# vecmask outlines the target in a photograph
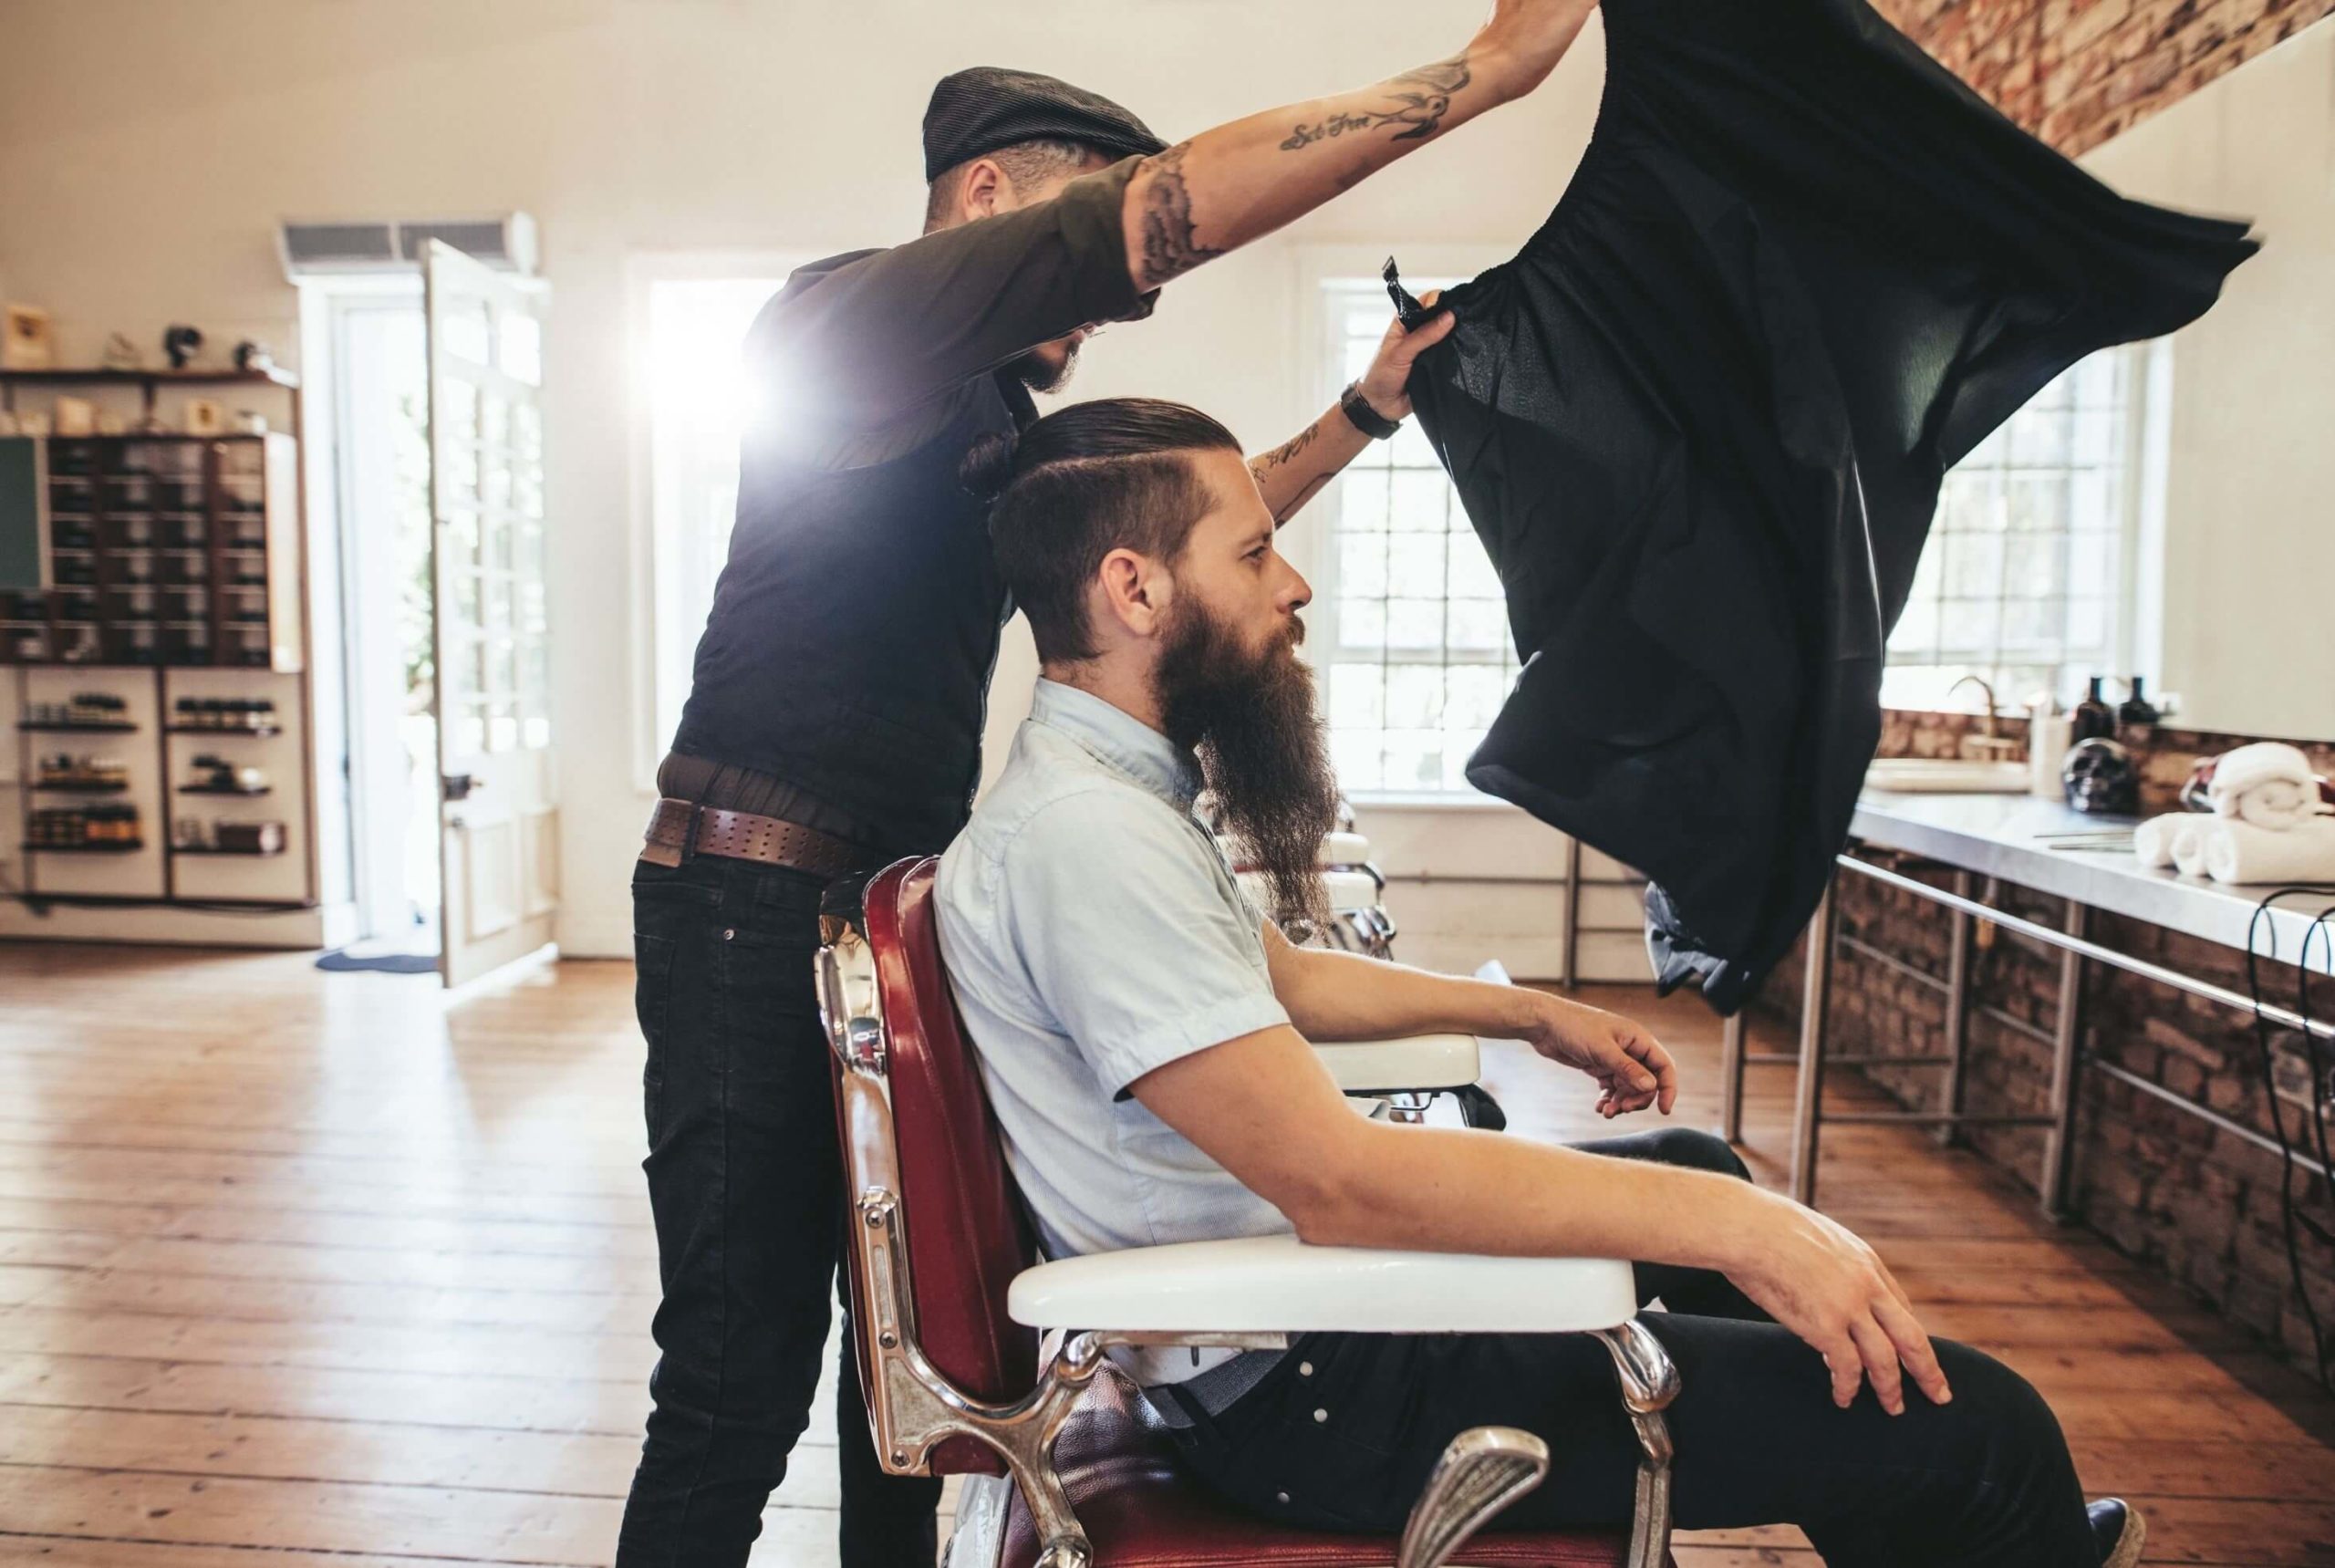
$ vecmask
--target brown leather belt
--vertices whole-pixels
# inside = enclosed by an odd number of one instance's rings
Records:
[[[785,819],[709,807],[693,802],[667,798],[659,801],[647,827],[641,859],[663,867],[675,867],[697,854],[736,858],[791,868],[832,880],[868,863],[872,857],[843,840]]]

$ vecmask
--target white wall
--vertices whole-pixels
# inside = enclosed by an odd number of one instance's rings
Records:
[[[556,690],[564,805],[564,947],[584,954],[629,951],[626,876],[649,801],[632,766],[646,674],[635,577],[646,558],[635,515],[626,259],[644,252],[833,250],[895,241],[914,234],[921,212],[917,124],[933,79],[969,63],[1003,63],[1054,72],[1123,99],[1171,139],[1266,106],[1359,85],[1456,49],[1485,13],[1479,0],[1027,0],[1010,5],[903,0],[813,5],[791,0],[0,0],[10,91],[0,95],[0,286],[54,311],[65,358],[92,363],[109,329],[157,344],[165,323],[191,319],[222,346],[250,334],[295,357],[297,306],[274,259],[280,218],[459,215],[525,209],[538,218],[555,308],[546,349]],[[1152,322],[1107,333],[1089,348],[1076,396],[1141,390],[1209,407],[1255,447],[1278,441],[1315,410],[1299,342],[1301,247],[1350,242],[1375,254],[1447,244],[1512,249],[1554,201],[1590,129],[1599,73],[1594,30],[1546,89],[1420,152],[1289,234],[1175,284]],[[1530,888],[1489,896],[1494,923],[1548,947],[1558,899]],[[992,733],[1018,719],[1033,666],[1018,639],[1000,670]],[[1537,865],[1562,842],[1510,813],[1499,831]],[[1446,933],[1452,954],[1471,950],[1465,907]],[[1310,550],[1310,525],[1297,524],[1291,547]]]
[[[2181,723],[2226,732],[2311,739],[2335,738],[2335,446],[2328,429],[2335,397],[2335,29],[2312,26],[2091,152],[2085,167],[2129,194],[2185,209],[2251,217],[2267,241],[2263,251],[2234,273],[2217,306],[2172,339],[2163,513],[2161,687],[2182,695]]]

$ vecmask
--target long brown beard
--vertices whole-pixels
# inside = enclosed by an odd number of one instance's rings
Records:
[[[1292,652],[1302,635],[1301,623],[1260,657],[1248,654],[1231,631],[1189,598],[1164,645],[1153,679],[1166,734],[1197,754],[1218,808],[1218,827],[1242,846],[1247,862],[1264,877],[1271,901],[1271,917],[1295,939],[1302,940],[1328,920],[1326,893],[1317,862],[1320,845],[1336,822],[1339,796],[1311,670]]]

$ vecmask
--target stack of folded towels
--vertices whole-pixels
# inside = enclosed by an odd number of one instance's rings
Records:
[[[2319,784],[2302,752],[2285,742],[2265,742],[2235,748],[2218,760],[2208,790],[2213,813],[2175,813],[2144,821],[2134,832],[2135,853],[2144,866],[2173,867],[2185,876],[2206,876],[2226,884],[2335,881],[2335,817],[2325,814]]]

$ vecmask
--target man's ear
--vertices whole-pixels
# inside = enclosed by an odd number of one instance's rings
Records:
[[[1172,596],[1172,579],[1154,562],[1131,549],[1120,548],[1109,552],[1099,566],[1098,579],[1102,611],[1129,635],[1146,639],[1156,634]]]
[[[961,212],[968,221],[989,216],[1011,208],[1012,180],[993,159],[981,158],[973,161],[966,168],[959,187],[958,199]]]

